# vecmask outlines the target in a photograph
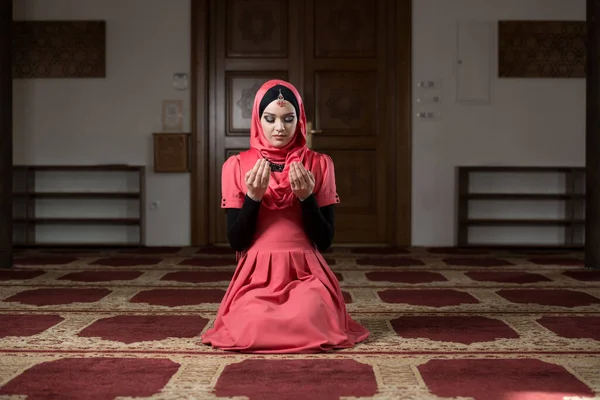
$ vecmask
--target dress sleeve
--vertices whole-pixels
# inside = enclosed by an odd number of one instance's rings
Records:
[[[242,208],[246,191],[243,179],[239,156],[231,156],[223,163],[221,181],[222,179],[222,185],[221,189],[222,193],[221,208]]]
[[[319,154],[319,160],[316,165],[315,171],[312,171],[315,177],[315,185],[314,192],[318,206],[323,207],[334,204],[340,203],[340,201],[336,186],[334,164],[330,156],[323,154]]]

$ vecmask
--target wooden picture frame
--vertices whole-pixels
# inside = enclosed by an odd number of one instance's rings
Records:
[[[189,158],[189,143],[190,133],[153,133],[154,162],[154,173],[181,173],[190,172]]]

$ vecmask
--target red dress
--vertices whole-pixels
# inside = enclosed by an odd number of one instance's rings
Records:
[[[367,338],[370,333],[349,316],[338,281],[323,257],[304,232],[300,204],[296,203],[290,207],[279,209],[260,208],[254,244],[241,256],[234,275],[219,309],[214,325],[202,336],[202,342],[218,349],[258,353],[312,353],[351,347]],[[231,170],[239,167],[239,159],[232,157],[224,167],[224,173],[236,173]],[[278,173],[274,173],[271,179],[278,181]],[[231,202],[240,196],[232,195]]]

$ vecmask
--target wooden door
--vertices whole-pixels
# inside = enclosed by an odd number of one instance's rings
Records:
[[[209,151],[205,152],[209,167],[208,242],[212,244],[226,244],[224,212],[220,209],[221,166],[227,157],[248,148],[251,113],[255,93],[265,80],[276,78],[288,80],[298,87],[304,99],[309,120],[320,133],[313,136],[313,149],[331,155],[335,163],[338,191],[342,202],[336,211],[336,244],[410,244],[410,162],[395,162],[400,158],[410,161],[409,124],[404,119],[399,126],[398,111],[408,120],[409,80],[399,82],[398,37],[406,36],[406,43],[410,42],[410,29],[394,27],[399,15],[407,15],[410,23],[410,0],[355,0],[351,1],[281,0],[214,0],[209,2],[208,19],[210,23],[208,34],[208,111]],[[398,90],[404,91],[406,101],[398,101]],[[409,79],[408,62],[404,76]],[[407,4],[401,11],[396,7]]]
[[[389,216],[390,207],[394,200],[389,194],[393,188],[391,181],[393,170],[387,168],[391,161],[388,144],[391,137],[390,110],[386,104],[391,97],[388,58],[388,23],[386,19],[386,0],[362,0],[358,1],[336,0],[307,0],[305,13],[304,90],[308,118],[317,132],[313,138],[313,149],[331,155],[335,165],[338,190],[341,202],[336,209],[336,243],[390,243],[390,224],[394,222]]]

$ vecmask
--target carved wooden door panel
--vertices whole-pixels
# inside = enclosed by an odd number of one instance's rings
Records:
[[[331,156],[335,165],[338,190],[341,202],[336,209],[336,243],[389,243],[388,221],[393,222],[388,213],[388,202],[393,202],[393,188],[389,188],[391,171],[387,141],[390,130],[389,123],[388,92],[392,86],[388,82],[389,67],[386,63],[386,0],[330,0],[326,1],[306,0],[304,67],[304,92],[308,117],[317,133],[313,136],[313,149]]]
[[[209,209],[209,241],[214,244],[226,244],[226,221],[220,206],[221,166],[227,157],[248,148],[251,113],[254,96],[260,85],[268,79],[279,78],[288,80],[298,87],[304,98],[308,118],[314,129],[322,132],[313,136],[313,148],[331,156],[335,162],[338,190],[342,202],[336,210],[336,243],[369,243],[392,244],[398,227],[395,212],[396,190],[393,184],[396,153],[391,137],[394,109],[389,100],[394,87],[391,83],[395,70],[390,65],[394,52],[390,50],[394,43],[393,18],[391,24],[385,8],[397,0],[212,0],[210,4],[209,55],[209,132],[210,136],[209,161],[210,198]]]

